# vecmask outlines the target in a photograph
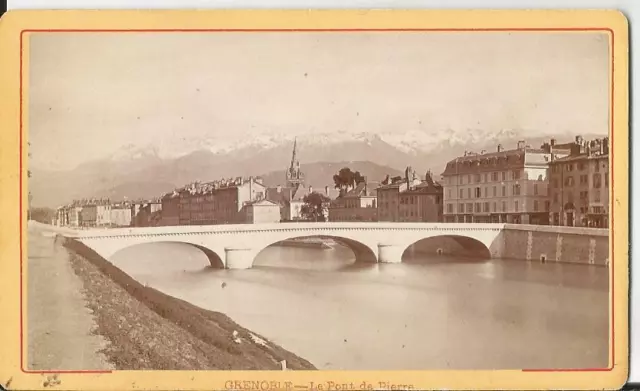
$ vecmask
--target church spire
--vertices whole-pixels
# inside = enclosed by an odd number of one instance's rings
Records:
[[[293,147],[290,167],[288,169],[286,175],[286,183],[288,187],[297,187],[301,185],[304,181],[304,176],[300,170],[300,164],[297,157],[297,138],[295,138]]]
[[[297,137],[295,137],[294,140],[294,144],[292,154],[291,164],[290,167],[290,172],[291,170],[292,174],[295,168],[296,161],[297,155],[296,157],[297,143]]]

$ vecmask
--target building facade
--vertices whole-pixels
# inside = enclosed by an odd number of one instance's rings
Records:
[[[249,177],[249,178],[238,177],[234,179],[226,179],[204,183],[196,182],[161,196],[161,210],[160,225],[194,225],[233,224],[244,223],[245,217],[244,206],[248,203],[264,199],[266,195],[266,189],[260,178]]]
[[[368,222],[377,221],[378,208],[377,207],[377,197],[375,191],[369,188],[365,177],[365,181],[360,183],[354,188],[340,195],[331,201],[328,210],[328,220],[333,222],[348,221],[361,221]]]
[[[447,163],[445,170],[442,175],[444,191],[444,222],[474,223],[548,224],[550,206],[548,187],[547,169],[552,156],[560,158],[568,155],[568,151],[561,148],[554,149],[549,143],[538,149],[532,148],[520,140],[516,149],[505,150],[499,144],[495,153],[468,153]]]
[[[113,204],[110,209],[109,224],[111,226],[118,227],[122,227],[131,226],[132,220],[132,209],[130,203],[119,203],[117,204]]]
[[[281,219],[281,210],[278,204],[265,199],[258,200],[246,203],[244,207],[245,223],[250,224],[279,223]]]
[[[433,180],[431,172],[427,172],[424,180],[420,180],[415,172],[410,166],[405,171],[405,176],[387,177],[377,189],[377,221],[416,222],[435,222],[442,221],[443,189],[441,185]]]
[[[609,226],[609,138],[586,141],[578,136],[572,146],[570,155],[552,161],[549,166],[550,187],[551,199],[550,222],[553,225],[606,228]]]

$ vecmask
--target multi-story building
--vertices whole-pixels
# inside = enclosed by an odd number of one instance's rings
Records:
[[[198,225],[243,223],[245,219],[245,213],[243,209],[248,203],[259,200],[264,199],[266,194],[266,188],[263,184],[261,178],[248,178],[238,177],[234,179],[226,179],[205,183],[196,182],[164,195],[161,200],[161,225]]]
[[[439,222],[443,221],[443,190],[442,185],[433,180],[432,172],[428,170],[424,181],[414,186],[408,187],[406,191],[400,193],[399,200],[399,211],[400,221],[407,222]]]
[[[127,202],[112,204],[110,209],[109,224],[110,226],[121,227],[130,226],[132,222],[132,209],[131,204]]]
[[[442,175],[444,190],[444,222],[460,222],[532,224],[547,224],[550,208],[547,185],[547,169],[552,156],[559,158],[568,155],[568,150],[555,145],[554,139],[551,144],[546,144],[538,149],[532,148],[523,141],[519,141],[516,149],[504,150],[500,144],[495,152],[468,153],[447,163],[445,170]]]
[[[420,180],[415,172],[411,167],[407,167],[404,177],[400,176],[390,178],[388,175],[377,190],[377,221],[386,221],[409,222],[413,221],[432,222],[442,221],[442,186],[433,180],[431,173],[427,172],[424,180]]]
[[[608,138],[585,141],[578,135],[575,141],[571,146],[571,153],[567,156],[550,161],[549,169],[551,202],[550,215],[550,224],[556,225],[606,228],[609,224],[609,144]]]
[[[139,201],[132,204],[131,207],[132,220],[131,225],[139,227],[154,226],[161,225],[162,200],[154,199],[155,200],[143,201]],[[177,212],[175,217],[178,217]]]
[[[377,221],[377,197],[375,191],[369,188],[368,184],[365,177],[364,182],[359,183],[356,187],[339,196],[331,201],[328,210],[328,219],[333,222],[346,221]]]
[[[108,227],[111,223],[111,202],[107,199],[94,200],[96,199],[87,202],[81,205],[80,218],[80,226],[85,227]]]
[[[279,223],[281,219],[281,211],[280,207],[277,203],[264,199],[247,202],[244,207],[245,220],[244,223],[250,224],[273,223]]]

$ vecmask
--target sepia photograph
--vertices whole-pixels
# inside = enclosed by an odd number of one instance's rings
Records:
[[[614,227],[614,204],[627,194],[614,195],[614,35],[611,29],[279,29],[107,30],[34,30],[21,35],[24,179],[20,300],[22,372],[43,374],[41,387],[60,387],[63,373],[110,373],[116,371],[240,371],[219,384],[229,390],[390,390],[419,389],[416,376],[403,378],[397,371],[609,371],[617,365],[614,334],[614,285],[614,267],[627,268],[613,258]],[[388,381],[353,383],[348,371],[389,371]],[[323,382],[294,372],[345,373]],[[628,178],[618,175],[615,189],[624,191]],[[265,378],[265,370],[295,377]],[[627,139],[616,137],[617,150],[626,148]]]

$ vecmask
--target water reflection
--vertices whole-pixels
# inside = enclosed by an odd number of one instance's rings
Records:
[[[167,293],[206,308],[227,313],[240,324],[262,334],[312,362],[321,369],[499,369],[571,367],[605,367],[608,359],[608,268],[582,265],[564,265],[534,262],[460,259],[410,254],[402,264],[377,264],[357,263],[350,249],[339,246],[330,250],[283,247],[271,247],[262,252],[251,270],[220,270],[209,267],[205,256],[192,247],[172,248],[159,244],[132,248],[117,254],[113,262],[135,278]]]

